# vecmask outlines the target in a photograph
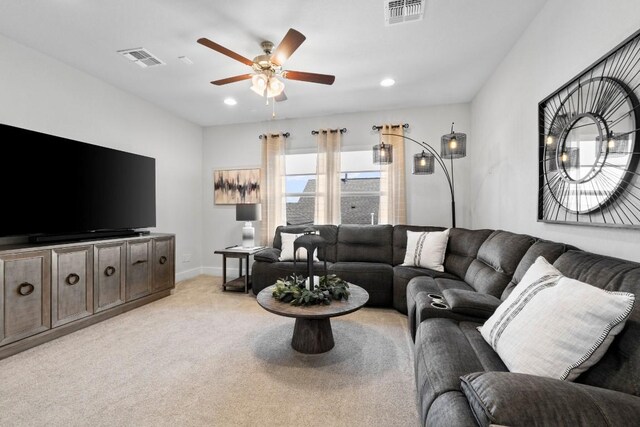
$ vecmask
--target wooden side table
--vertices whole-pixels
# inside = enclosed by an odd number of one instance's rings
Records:
[[[221,254],[223,257],[223,291],[227,291],[227,289],[234,291],[243,291],[247,293],[250,286],[249,262],[251,256],[265,248],[263,247],[246,248],[235,246],[237,247],[226,248],[222,250],[216,250],[214,254]],[[238,277],[227,282],[227,258],[237,258],[239,261],[239,277]],[[245,265],[244,272],[243,271],[243,260]]]

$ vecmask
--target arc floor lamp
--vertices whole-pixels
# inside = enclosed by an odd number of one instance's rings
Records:
[[[443,171],[448,182],[451,195],[451,203],[452,227],[456,227],[454,167],[453,162],[454,159],[462,158],[466,156],[466,139],[467,135],[463,133],[456,133],[454,130],[454,123],[452,123],[451,132],[441,137],[441,147],[440,154],[430,145],[425,142],[421,142],[406,136],[387,133],[381,134],[384,136],[394,136],[409,140],[415,143],[423,148],[422,152],[413,156],[413,175],[424,175],[433,174],[435,170],[435,162],[437,161]],[[393,145],[382,142],[373,146],[373,154],[374,164],[383,165],[393,163]],[[450,159],[450,172],[446,166],[445,159]],[[379,129],[375,125],[373,129]]]

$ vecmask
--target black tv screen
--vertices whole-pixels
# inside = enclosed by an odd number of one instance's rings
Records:
[[[6,125],[0,123],[0,139],[5,147],[0,156],[0,179],[2,191],[0,217],[0,236],[83,233],[92,231],[119,230],[154,227],[156,223],[155,204],[155,159]]]

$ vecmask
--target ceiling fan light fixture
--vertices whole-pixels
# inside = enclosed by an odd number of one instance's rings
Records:
[[[268,83],[268,79],[267,78],[264,74],[260,73],[253,75],[251,79],[252,81],[252,89],[258,93],[262,95],[262,94]]]
[[[265,74],[259,73],[252,77],[252,84],[251,88],[254,92],[260,96],[265,96],[265,90],[266,92],[266,97],[271,98],[275,97],[279,95],[283,92],[285,84],[274,76],[269,78]]]
[[[268,96],[270,97],[274,97],[279,95],[283,92],[284,88],[284,83],[275,77],[271,77],[269,80],[268,87]]]

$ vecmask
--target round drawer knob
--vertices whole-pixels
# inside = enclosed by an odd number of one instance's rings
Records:
[[[165,264],[167,261],[167,257],[165,256],[161,256],[159,259],[159,263],[161,264]]]
[[[72,273],[68,275],[65,280],[68,285],[75,285],[80,281],[80,277],[78,274]]]
[[[111,266],[107,266],[104,271],[104,274],[109,277],[110,276],[114,275],[116,271],[115,267]]]
[[[35,288],[34,285],[33,285],[29,283],[25,282],[21,284],[20,284],[18,288],[18,293],[23,296],[25,296],[29,295],[34,292]]]

